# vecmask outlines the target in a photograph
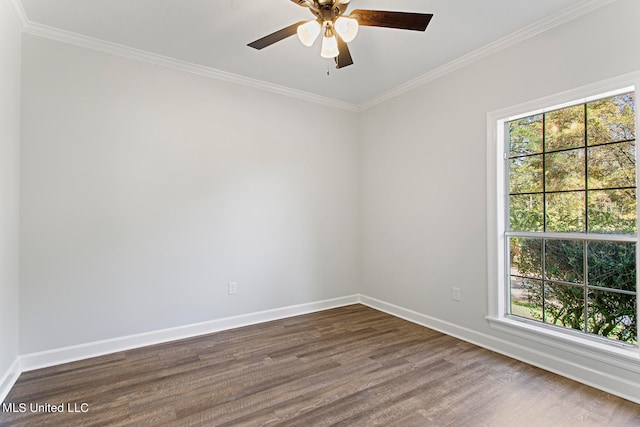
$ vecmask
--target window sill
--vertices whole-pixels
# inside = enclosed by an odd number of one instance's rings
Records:
[[[627,370],[636,373],[640,373],[640,352],[638,347],[629,347],[614,343],[610,344],[565,333],[538,326],[525,321],[520,321],[509,318],[499,318],[488,316],[486,318],[493,329],[513,335],[551,347],[581,356],[590,358],[599,362]]]

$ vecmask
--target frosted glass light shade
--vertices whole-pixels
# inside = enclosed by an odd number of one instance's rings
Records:
[[[306,46],[312,46],[314,42],[320,33],[321,27],[317,21],[313,20],[301,25],[297,27],[297,34],[300,41]]]
[[[338,0],[338,3],[341,4],[347,4],[351,1],[349,0]]]
[[[352,41],[356,36],[358,32],[359,27],[358,23],[355,19],[351,18],[343,17],[339,17],[335,22],[334,27],[337,33],[339,34],[343,41],[347,43]]]
[[[323,38],[322,48],[321,52],[321,56],[325,58],[333,58],[338,56],[339,52],[337,44],[337,40],[334,35],[328,36],[325,35]]]

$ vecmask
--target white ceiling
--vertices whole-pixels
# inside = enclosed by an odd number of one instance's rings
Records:
[[[350,9],[370,9],[430,13],[435,15],[425,33],[373,27],[361,27],[357,38],[348,45],[355,64],[337,71],[332,60],[321,58],[319,41],[311,48],[304,47],[294,36],[259,51],[245,46],[250,42],[295,22],[312,18],[310,12],[288,0],[21,0],[26,17],[27,29],[46,26],[168,57],[249,79],[329,98],[356,106],[361,105],[405,83],[419,78],[489,45],[504,42],[514,33],[532,32],[610,1],[604,0],[353,0]]]

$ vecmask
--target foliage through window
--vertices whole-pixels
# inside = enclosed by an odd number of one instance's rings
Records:
[[[636,178],[635,111],[633,93],[627,93],[508,121],[506,127],[508,179],[507,244],[509,254],[508,311],[512,315],[637,346],[636,233]]]

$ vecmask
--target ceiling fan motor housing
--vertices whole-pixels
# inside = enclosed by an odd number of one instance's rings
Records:
[[[332,0],[317,0],[316,3],[317,8],[315,10],[310,8],[311,12],[319,18],[319,20],[326,22],[327,21],[334,22],[346,9],[346,5],[335,2]]]

